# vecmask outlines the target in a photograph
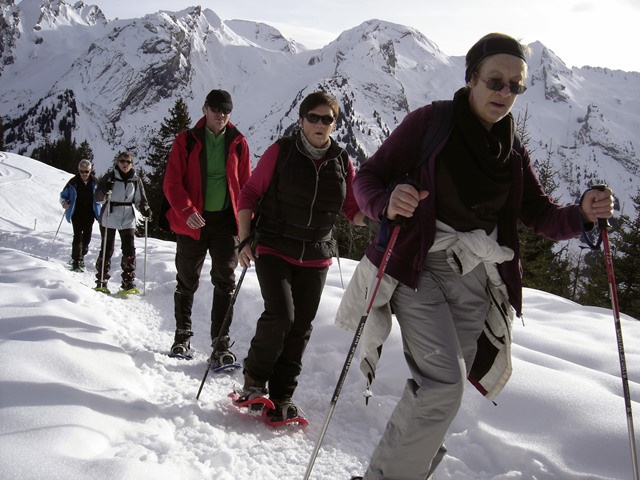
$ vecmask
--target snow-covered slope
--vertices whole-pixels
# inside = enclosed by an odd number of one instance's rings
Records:
[[[189,363],[165,356],[173,337],[174,244],[150,238],[145,252],[143,239],[137,239],[139,284],[145,283],[145,296],[124,300],[93,291],[95,272],[92,268],[100,244],[96,227],[87,261],[88,271],[79,275],[68,270],[72,230],[65,221],[53,241],[62,213],[57,197],[70,175],[25,157],[0,152],[0,478],[7,479],[182,480],[258,478],[269,480],[302,479],[321,428],[338,376],[353,336],[332,324],[343,291],[341,277],[347,284],[357,263],[343,259],[331,267],[295,397],[311,422],[307,429],[270,429],[257,420],[243,415],[230,405],[227,393],[241,383],[241,373],[209,377],[198,402],[195,398],[209,352],[208,321],[212,290],[206,264],[194,305],[195,359]],[[495,406],[468,386],[460,413],[447,436],[448,452],[437,475],[438,480],[505,480],[509,479],[626,480],[632,477],[627,426],[611,310],[583,306],[536,290],[524,290],[525,326],[517,320],[514,329],[514,374]],[[311,477],[318,480],[345,480],[363,472],[408,376],[399,335],[395,326],[383,351],[369,407],[361,395],[366,384],[355,361],[348,375]],[[235,351],[241,360],[246,354],[262,305],[259,285],[252,267],[247,273],[237,299],[232,329]],[[640,323],[624,315],[622,321],[634,414],[640,411]],[[119,265],[117,248],[112,265]],[[119,272],[117,266],[112,273],[117,283]]]

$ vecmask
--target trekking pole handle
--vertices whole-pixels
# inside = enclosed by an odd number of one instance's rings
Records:
[[[606,229],[610,226],[608,220],[605,218],[598,218],[598,226],[599,226],[601,230]],[[591,188],[599,191],[603,191],[604,192],[608,185],[604,184],[595,184],[597,185],[592,185]]]

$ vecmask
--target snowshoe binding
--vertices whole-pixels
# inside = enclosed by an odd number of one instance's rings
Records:
[[[123,297],[126,297],[130,295],[135,295],[140,293],[140,291],[135,285],[135,283],[131,282],[123,282],[121,285],[121,290],[117,294]]]
[[[233,405],[240,408],[246,408],[253,412],[260,412],[265,410],[263,409],[271,409],[275,408],[273,403],[267,396],[269,391],[264,387],[250,387],[239,391],[235,391],[227,395],[231,398]]]
[[[193,358],[193,353],[190,347],[190,338],[193,334],[193,331],[185,330],[177,329],[174,338],[174,342],[170,350],[169,357],[190,360]]]
[[[72,260],[71,265],[71,271],[80,273],[85,271],[84,262]]]
[[[213,351],[208,360],[209,365],[211,370],[216,373],[228,370],[234,370],[242,367],[241,363],[238,363],[235,355],[229,350],[233,343],[228,335],[224,335],[219,338],[212,339],[212,343]]]
[[[102,282],[98,280],[96,283],[96,287],[93,289],[96,291],[110,295],[111,293],[107,286],[107,282],[106,281],[102,281]]]
[[[212,371],[217,373],[229,370],[234,370],[242,367],[241,363],[238,363],[235,355],[231,351],[225,350],[227,351],[214,351],[209,358],[208,362]]]
[[[308,425],[308,422],[304,416],[303,412],[295,405],[291,399],[275,400],[273,409],[265,408],[263,411],[264,422],[271,427],[277,427],[289,424],[296,424],[302,426]]]

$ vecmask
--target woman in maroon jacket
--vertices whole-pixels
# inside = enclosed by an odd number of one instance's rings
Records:
[[[435,470],[444,452],[443,439],[459,408],[465,380],[473,363],[489,305],[487,280],[500,279],[506,284],[505,296],[520,316],[522,300],[517,225],[518,220],[538,233],[555,240],[574,238],[600,218],[611,217],[613,210],[612,191],[588,190],[578,205],[558,206],[546,195],[535,174],[527,151],[514,137],[514,121],[510,112],[518,95],[524,93],[527,71],[525,46],[504,34],[489,34],[478,41],[467,53],[465,87],[456,92],[452,103],[453,119],[448,138],[427,158],[419,159],[421,142],[434,108],[431,104],[410,113],[359,171],[354,181],[356,198],[365,216],[382,221],[381,231],[388,230],[401,216],[406,219],[385,272],[399,282],[391,297],[391,306],[400,326],[405,355],[412,375],[379,443],[373,454],[364,479],[425,480]],[[366,252],[366,258],[378,268],[383,253],[373,243]]]
[[[170,227],[176,235],[176,254],[177,284],[174,297],[176,328],[171,354],[190,358],[190,338],[193,334],[191,316],[194,295],[198,287],[201,270],[208,252],[211,257],[211,280],[214,287],[210,335],[213,343],[221,336],[210,358],[211,365],[218,366],[235,362],[235,357],[229,350],[230,341],[227,324],[225,332],[220,332],[235,286],[235,271],[238,261],[236,248],[238,229],[237,205],[240,190],[251,174],[251,166],[247,142],[237,128],[229,121],[233,107],[231,95],[223,90],[212,90],[207,96],[202,110],[204,115],[191,130],[180,133],[174,140],[164,178],[163,190],[171,208],[165,213]]]

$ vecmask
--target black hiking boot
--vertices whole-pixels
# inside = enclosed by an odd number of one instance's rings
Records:
[[[170,350],[170,355],[174,356],[187,357],[191,357],[190,337],[193,336],[193,332],[189,330],[185,330],[177,329],[174,336],[174,342]]]
[[[228,351],[217,351],[212,353],[208,360],[212,368],[218,368],[226,365],[230,365],[236,363],[236,356],[232,352]]]
[[[238,397],[234,403],[238,403],[245,404],[253,399],[267,397],[268,395],[268,390],[266,387],[266,382],[262,382],[252,379],[245,371],[244,376],[244,384],[242,389],[236,392]],[[263,408],[263,404],[261,403],[254,405],[249,405],[249,409],[258,411]]]
[[[226,365],[236,363],[236,356],[229,350],[232,345],[229,336],[225,335],[220,338],[208,361],[211,364],[212,368],[217,368]],[[215,338],[212,343],[212,344],[216,343]]]
[[[107,281],[102,281],[98,280],[97,282],[96,280],[96,285],[95,290],[98,291],[109,294],[110,292],[107,286]]]
[[[291,398],[287,398],[283,399],[272,399],[275,406],[275,409],[267,411],[266,415],[269,422],[274,423],[302,416],[302,413],[294,403]]]
[[[121,290],[125,291],[132,290],[136,288],[135,282],[133,281],[123,281],[121,284]]]

